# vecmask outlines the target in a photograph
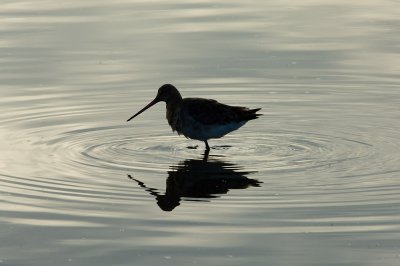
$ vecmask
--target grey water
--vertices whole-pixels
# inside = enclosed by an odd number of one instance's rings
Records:
[[[400,2],[387,0],[345,1],[300,0],[296,1],[207,1],[74,0],[66,1],[40,0],[1,0],[0,8],[0,265],[312,265],[400,265]],[[173,83],[185,97],[213,98],[226,104],[260,108],[263,116],[221,139],[210,140],[211,152],[206,156],[203,143],[172,133],[165,118],[165,104],[159,103],[127,124],[127,119],[153,99],[163,83]]]

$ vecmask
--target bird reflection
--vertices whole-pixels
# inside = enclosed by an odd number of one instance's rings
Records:
[[[207,150],[202,159],[188,159],[181,162],[175,166],[171,166],[168,175],[166,182],[166,190],[164,194],[160,193],[158,189],[146,186],[145,183],[130,175],[127,176],[156,198],[157,204],[163,211],[172,211],[175,207],[179,206],[182,197],[192,201],[207,201],[211,198],[217,198],[220,194],[225,194],[231,189],[244,189],[250,187],[259,187],[261,182],[255,179],[250,179],[245,176],[255,172],[241,171],[242,168],[234,164],[225,162],[219,159],[209,159]]]

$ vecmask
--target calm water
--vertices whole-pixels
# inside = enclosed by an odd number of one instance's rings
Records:
[[[386,0],[350,1],[201,1],[73,0],[69,1],[35,0],[30,1],[2,0],[0,6],[0,261],[2,265],[308,265],[400,265],[400,2]],[[263,116],[224,138],[210,141],[212,148],[207,161],[204,157],[204,144],[172,134],[165,118],[165,105],[160,103],[128,124],[125,120],[153,99],[159,86],[170,82],[180,89],[183,96],[213,98],[228,104],[262,108]]]

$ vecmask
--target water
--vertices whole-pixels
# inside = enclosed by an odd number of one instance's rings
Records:
[[[214,1],[135,1],[131,0],[99,1],[3,0],[1,4],[0,47],[0,104],[0,265],[337,265],[400,265],[400,156],[399,125],[400,111],[400,7],[397,1],[363,1],[359,3],[344,1]],[[153,99],[159,86],[170,82],[180,89],[183,96],[213,98],[228,104],[262,108],[263,116],[224,138],[210,141],[212,149],[208,158],[204,158],[204,144],[173,134],[167,124],[164,104],[159,104],[127,124],[125,120]]]

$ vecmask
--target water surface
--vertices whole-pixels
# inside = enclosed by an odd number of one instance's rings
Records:
[[[137,1],[131,0],[97,1],[3,0],[1,4],[0,47],[0,150],[0,265],[377,265],[398,265],[400,261],[400,155],[400,100],[400,5],[395,1],[365,1],[358,3],[343,1],[218,1]],[[263,116],[224,138],[210,141],[211,153],[206,157],[203,143],[186,139],[171,132],[166,120],[164,104],[159,104],[127,124],[125,120],[153,99],[159,86],[170,82],[180,89],[183,96],[212,98],[228,104],[262,108]]]

